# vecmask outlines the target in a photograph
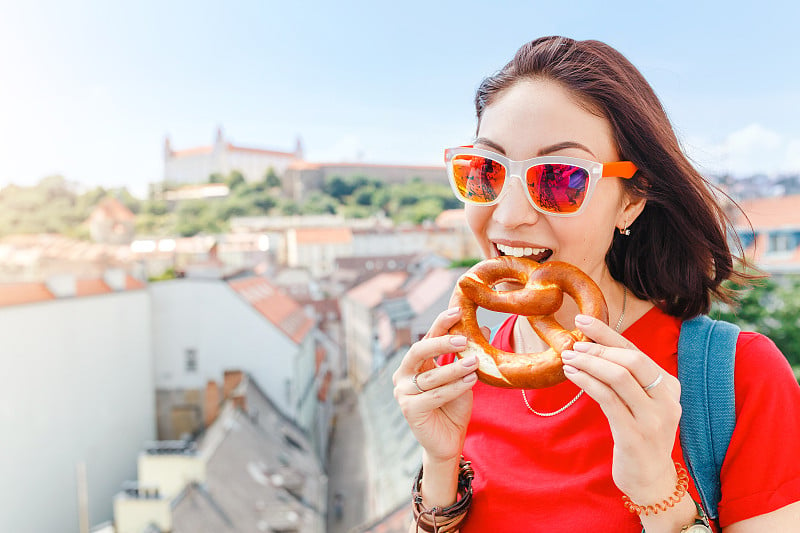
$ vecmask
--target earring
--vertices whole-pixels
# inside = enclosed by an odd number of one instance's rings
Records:
[[[619,230],[620,235],[629,236],[631,232],[630,228],[629,227],[626,221],[625,227],[620,229]]]

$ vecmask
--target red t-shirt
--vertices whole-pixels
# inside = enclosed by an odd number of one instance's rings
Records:
[[[463,455],[472,462],[475,471],[473,504],[462,532],[543,531],[641,532],[640,520],[623,507],[622,494],[611,477],[613,441],[608,423],[597,403],[586,394],[561,414],[547,418],[534,415],[525,407],[519,390],[496,388],[478,382],[474,387],[474,404]],[[770,340],[759,334],[742,332],[738,340],[734,375],[737,423],[721,472],[722,498],[719,508],[721,526],[775,510],[800,499],[800,390],[786,360]],[[681,321],[654,308],[624,332],[625,336],[669,373],[677,376],[677,345]],[[539,412],[556,411],[576,395],[579,389],[568,381],[551,388],[527,391],[528,402]],[[511,337],[515,316],[504,322],[493,343],[498,347],[511,352]],[[685,465],[677,434],[672,459]],[[701,501],[692,482],[689,490],[695,501]],[[453,361],[450,355],[442,363]]]

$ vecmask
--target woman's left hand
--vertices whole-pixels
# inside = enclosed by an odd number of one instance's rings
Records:
[[[632,501],[645,505],[663,500],[674,492],[677,479],[676,469],[671,457],[681,414],[679,381],[664,370],[632,343],[601,321],[579,314],[575,321],[577,327],[594,342],[576,342],[572,350],[562,352],[565,376],[598,402],[608,420],[614,442],[612,475],[615,483]]]

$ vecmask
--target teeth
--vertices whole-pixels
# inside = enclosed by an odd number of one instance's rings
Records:
[[[545,252],[546,248],[517,247],[513,247],[504,245],[498,243],[496,245],[497,249],[505,255],[517,257],[536,255]]]

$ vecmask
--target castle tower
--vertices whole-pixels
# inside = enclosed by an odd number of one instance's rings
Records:
[[[171,141],[169,135],[165,135],[164,146],[164,156],[165,160],[172,156],[173,155],[173,151],[171,145]]]

